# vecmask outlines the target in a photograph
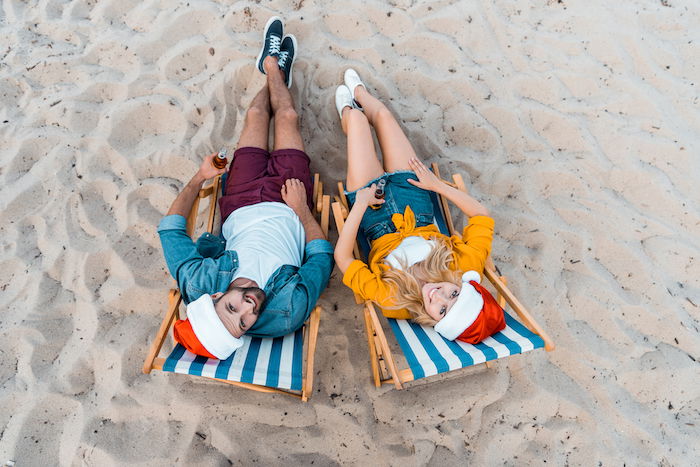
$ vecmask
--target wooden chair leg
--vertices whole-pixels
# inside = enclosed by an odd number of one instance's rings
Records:
[[[186,231],[188,236],[193,237],[196,226],[197,217],[199,206],[200,200],[199,196],[194,200],[192,209],[189,214],[186,221]]]
[[[316,201],[316,211],[320,213],[322,211],[323,193],[323,182],[318,181],[318,198]]]
[[[320,180],[320,176],[319,172],[314,174],[313,183],[313,197],[312,202],[313,206],[317,206],[320,184],[319,185]]]
[[[307,346],[306,365],[302,389],[302,394],[301,398],[305,403],[311,397],[313,390],[314,368],[314,359],[320,321],[321,307],[317,305],[313,310],[309,318],[308,324],[307,341]]]
[[[507,304],[506,300],[505,299],[501,293],[499,292],[497,295],[497,300],[501,308],[505,309]],[[504,276],[500,276],[501,281],[507,286],[508,282],[506,277]]]
[[[371,371],[375,386],[378,387],[381,385],[381,378],[379,373],[377,348],[374,339],[375,333],[373,329],[367,308],[363,308],[363,313],[365,324],[369,350]]]
[[[485,276],[492,284],[499,294],[503,296],[505,300],[516,313],[523,322],[523,324],[542,338],[545,344],[545,350],[549,351],[554,350],[555,346],[552,340],[544,330],[534,319],[527,310],[504,283],[500,279],[496,272],[492,269],[488,267],[484,271]]]
[[[329,227],[330,211],[330,195],[323,195],[322,199],[321,222],[320,222],[322,230],[326,238],[328,238]]]
[[[382,354],[395,385],[396,389],[402,389],[402,385],[399,377],[399,373],[390,350],[389,346],[378,318],[371,301],[366,304],[369,312],[371,321],[377,335],[380,345],[381,352]]]
[[[214,195],[210,201],[209,213],[207,225],[207,232],[212,232],[213,230],[214,220],[216,211],[218,194],[220,187],[220,181],[221,177],[217,176],[213,181],[211,187]]]
[[[152,370],[154,361],[158,355],[167,336],[167,334],[178,310],[181,300],[180,292],[174,289],[171,289],[169,295],[169,304],[168,309],[154,340],[151,345],[143,366],[142,371],[147,374]]]
[[[452,175],[453,180],[456,187],[460,190],[466,193],[467,193],[466,185],[461,174],[457,173]]]
[[[346,211],[349,211],[349,207],[346,195],[345,196],[345,191],[344,187],[343,182],[338,182],[338,189],[339,195],[338,195],[342,204]]]
[[[447,224],[448,229],[451,235],[458,234],[455,231],[454,226],[450,212],[448,203],[447,199],[443,196],[439,194],[439,200],[444,214],[445,220]],[[435,175],[441,179],[439,169],[436,163],[433,163],[431,166]]]

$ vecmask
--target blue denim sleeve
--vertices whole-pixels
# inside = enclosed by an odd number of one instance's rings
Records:
[[[305,256],[308,257],[315,254],[320,253],[330,253],[332,256],[334,252],[333,246],[327,240],[321,239],[315,239],[308,243],[305,247]]]
[[[334,265],[333,254],[333,247],[327,240],[317,239],[308,243],[305,248],[305,257],[304,262],[297,272],[300,279],[295,293],[302,293],[306,295],[307,305],[307,315],[316,303],[321,294],[325,289],[327,285]]]
[[[195,244],[186,232],[186,219],[180,215],[170,215],[163,218],[159,224],[158,231],[166,263],[171,275],[176,280],[181,291],[185,292],[194,288],[205,291],[212,290],[210,293],[216,292],[216,274],[211,274],[208,267],[204,267],[205,259],[199,252]],[[185,297],[186,302],[197,297]],[[213,263],[211,259],[206,260]]]

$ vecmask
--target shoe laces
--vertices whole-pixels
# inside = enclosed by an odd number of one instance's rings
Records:
[[[275,35],[270,35],[269,38],[270,42],[268,50],[270,55],[271,54],[279,54],[280,52],[281,43],[282,39],[279,37]]]
[[[278,64],[279,68],[284,68],[289,57],[289,51],[285,50],[279,53],[278,58]]]

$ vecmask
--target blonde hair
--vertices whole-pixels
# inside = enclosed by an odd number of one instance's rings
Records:
[[[394,290],[393,306],[383,306],[388,309],[407,309],[415,323],[432,326],[438,323],[427,312],[424,305],[422,294],[422,284],[429,283],[448,282],[461,285],[461,273],[450,268],[454,261],[453,251],[444,238],[430,238],[436,243],[426,258],[407,268],[405,263],[400,262],[402,269],[390,269],[382,273],[382,280],[386,281]]]

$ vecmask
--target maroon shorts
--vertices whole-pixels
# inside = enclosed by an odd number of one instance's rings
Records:
[[[281,187],[287,179],[296,178],[303,182],[306,188],[307,200],[310,210],[312,206],[312,182],[310,172],[310,159],[305,152],[295,149],[286,149],[276,150],[270,153],[263,149],[254,147],[244,147],[236,150],[229,170],[224,194],[219,200],[220,209],[223,223],[230,214],[238,208],[263,202],[284,202],[281,196]]]

